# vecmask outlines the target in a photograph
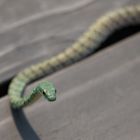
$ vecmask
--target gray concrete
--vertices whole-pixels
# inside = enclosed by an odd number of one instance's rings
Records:
[[[94,140],[140,140],[140,93],[139,95],[140,88],[139,84],[140,78],[139,74],[140,68],[140,35],[138,34],[134,36],[113,45],[109,48],[74,65],[34,83],[27,87],[26,94],[40,81],[49,80],[55,83],[58,90],[57,101],[49,104],[43,97],[39,101],[23,110],[11,110],[10,107],[8,97],[6,96],[0,99],[0,139],[7,140]],[[139,2],[137,1],[122,0],[114,1],[110,0],[106,1],[74,0],[70,1],[62,0],[58,2],[58,0],[33,0],[25,0],[24,2],[21,0],[12,0],[8,1],[4,0],[0,2],[1,7],[0,18],[0,43],[1,47],[0,58],[0,80],[4,80],[11,77],[23,68],[29,65],[40,61],[50,57],[61,51],[72,44],[86,29],[94,21],[105,12],[127,5]]]
[[[120,0],[114,1],[110,0],[104,1],[98,0],[62,0],[58,2],[58,0],[13,0],[9,1],[1,0],[0,7],[0,50],[1,48],[0,57],[0,81],[7,79],[11,77],[24,68],[31,64],[39,62],[52,56],[63,50],[68,47],[87,29],[89,25],[96,21],[97,17],[98,18],[106,12],[116,9],[125,5],[129,5],[137,2],[132,0],[131,1],[127,0]]]
[[[139,93],[140,89],[139,82],[140,78],[139,74],[140,68],[140,55],[139,57],[140,49],[139,44],[140,36],[138,35],[130,39],[120,43],[113,47],[99,53],[79,63],[61,71],[47,78],[42,79],[43,81],[46,79],[54,82],[58,90],[58,94],[57,101],[53,103],[49,103],[42,98],[35,104],[25,109],[25,115],[20,111],[13,111],[13,117],[12,116],[10,111],[7,96],[0,101],[1,106],[0,123],[0,135],[4,140],[19,139],[26,139],[58,140],[69,140],[73,139],[78,140],[90,140],[94,139],[100,140],[104,139],[105,140],[138,140],[140,137],[139,129],[140,131],[140,95]],[[26,91],[27,92],[39,82],[37,82],[28,87]],[[14,116],[15,121],[12,121]]]

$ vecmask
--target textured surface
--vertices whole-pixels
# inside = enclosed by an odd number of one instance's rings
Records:
[[[100,140],[104,139],[107,140],[139,140],[140,136],[139,132],[140,128],[140,114],[139,103],[140,97],[139,74],[140,50],[139,43],[140,38],[137,34],[136,36],[118,44],[111,48],[96,55],[67,69],[61,71],[52,76],[47,78],[55,83],[59,91],[58,99],[55,103],[51,104],[42,99],[32,106],[25,109],[26,119],[22,112],[13,112],[16,122],[14,122],[9,107],[9,103],[7,97],[2,98],[0,101],[0,135],[1,139],[8,140],[14,139],[17,140],[21,139],[46,140],[93,140],[91,139]],[[1,53],[0,65],[1,71],[0,78],[4,79],[9,77],[27,65],[51,56],[73,43],[76,38],[98,17],[106,11],[117,8],[123,5],[129,4],[135,2],[124,0],[116,1],[108,0],[108,2],[103,1],[95,2],[84,7],[64,13],[53,14],[49,16],[42,16],[35,20],[29,20],[32,16],[45,11],[45,3],[48,1],[38,1],[34,3],[35,8],[30,8],[33,2],[29,0],[26,2],[30,9],[21,12],[22,16],[15,16],[10,15],[11,19],[7,16],[10,14],[4,14],[3,19],[1,22],[1,33],[0,37],[1,47]],[[62,6],[63,7],[76,6],[75,2],[79,5],[81,5],[81,0],[69,2],[62,2],[66,5]],[[55,1],[48,2],[52,7],[49,12],[51,12],[56,9]],[[9,0],[1,2],[1,4],[4,10],[4,5],[10,5]],[[22,1],[18,1],[19,11],[24,7]],[[26,92],[27,92],[38,83],[35,83],[29,87]],[[12,5],[15,6],[16,0],[11,0]],[[39,10],[39,2],[43,5]],[[38,49],[40,45],[43,49]],[[60,5],[59,9],[61,9],[61,4]],[[44,11],[40,11],[44,8]]]
[[[46,138],[50,140],[60,140],[73,139],[92,140],[93,138],[99,140],[105,139],[106,140],[110,140],[114,139],[117,140],[132,139],[136,140],[140,138],[139,129],[140,131],[140,125],[139,123],[140,119],[139,102],[140,98],[139,89],[140,91],[139,81],[140,55],[139,57],[140,50],[139,43],[140,37],[138,35],[117,45],[86,60],[79,63],[52,76],[47,78],[52,81],[57,85],[59,95],[57,101],[51,104],[42,99],[35,104],[29,107],[24,110],[27,118],[27,120],[23,116],[22,112],[13,112],[16,121],[14,122],[10,114],[9,108],[8,101],[7,97],[3,98],[0,103],[1,104],[0,108],[1,112],[0,121],[0,136],[7,140],[14,139],[18,139],[21,137],[25,139],[30,136],[36,139],[41,139],[46,140]],[[27,89],[27,91],[32,90],[30,89],[38,83],[34,83],[32,86]],[[28,120],[32,126],[32,130],[28,125]],[[16,128],[15,124],[16,122],[17,128]],[[8,130],[10,132],[7,135]]]
[[[57,0],[52,0],[54,1],[49,0],[45,1],[45,0],[40,1],[36,0],[35,1],[29,0],[21,1],[15,0],[7,1],[9,0],[4,0],[0,3],[2,8],[0,14],[0,20],[1,18],[0,27],[0,50],[1,48],[0,57],[0,80],[6,79],[12,76],[20,70],[27,66],[31,64],[36,63],[57,53],[61,51],[65,48],[70,46],[87,28],[89,25],[106,12],[110,10],[116,9],[125,5],[129,5],[136,2],[135,1],[123,0],[114,1],[110,0],[107,2],[99,0],[100,1],[90,0],[77,0],[70,2],[67,0],[62,0],[58,3]]]

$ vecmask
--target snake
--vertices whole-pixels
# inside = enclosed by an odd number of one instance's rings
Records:
[[[37,86],[32,89],[31,93],[30,93],[26,95],[23,94],[25,89],[28,85],[29,84],[38,79],[52,74],[57,71],[62,69],[75,63],[96,52],[96,50],[100,48],[102,43],[115,31],[121,28],[123,28],[129,26],[134,26],[140,23],[140,5],[133,5],[131,6],[127,6],[107,13],[98,19],[97,18],[96,22],[91,25],[85,33],[80,37],[78,39],[72,46],[67,48],[63,51],[52,57],[37,64],[34,64],[24,69],[15,76],[12,80],[10,84],[8,89],[8,93],[10,101],[12,108],[16,109],[24,107],[32,104],[38,100],[41,96],[43,96],[49,101],[55,101],[56,99],[56,89],[53,83],[49,81],[44,81],[38,84]]]

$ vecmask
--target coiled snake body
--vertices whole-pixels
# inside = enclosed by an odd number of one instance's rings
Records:
[[[135,25],[140,23],[140,6],[129,6],[109,13],[102,17],[97,20],[96,23],[89,27],[89,31],[85,32],[83,36],[79,38],[80,39],[69,48],[65,50],[61,53],[51,58],[50,59],[35,65],[33,65],[20,72],[12,81],[9,87],[8,92],[11,104],[13,108],[20,108],[25,106],[34,102],[42,95],[43,95],[50,101],[54,101],[56,98],[56,90],[53,84],[47,81],[39,84],[37,87],[32,90],[31,94],[22,97],[22,93],[27,85],[29,83],[45,75],[48,75],[74,63],[81,60],[86,56],[90,54],[95,52],[100,46],[103,41],[105,41],[108,36],[117,29],[130,25]]]

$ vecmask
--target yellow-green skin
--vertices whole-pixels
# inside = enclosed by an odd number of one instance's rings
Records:
[[[19,73],[12,81],[9,88],[8,92],[11,104],[13,108],[19,108],[33,103],[42,95],[43,95],[50,101],[54,101],[56,98],[56,92],[55,88],[52,83],[48,82],[49,81],[39,84],[29,95],[25,96],[21,96],[27,84],[43,76],[52,74],[53,73],[63,68],[83,59],[86,56],[90,54],[95,52],[96,50],[100,48],[101,43],[105,41],[108,36],[113,32],[118,29],[129,25],[135,25],[140,23],[140,6],[138,5],[136,6],[131,6],[120,9],[109,13],[97,20],[96,23],[91,26],[87,32],[85,32],[83,36],[69,48],[64,51],[56,56],[39,64],[33,65]]]

